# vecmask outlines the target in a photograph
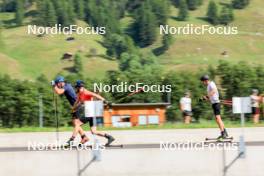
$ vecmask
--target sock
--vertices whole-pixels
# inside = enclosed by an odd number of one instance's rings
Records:
[[[70,139],[70,140],[74,140],[75,138],[73,135]]]
[[[82,139],[86,137],[85,133],[84,135],[81,136]]]

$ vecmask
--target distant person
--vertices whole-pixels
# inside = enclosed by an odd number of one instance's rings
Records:
[[[261,98],[262,100],[261,96],[258,95],[259,93],[257,89],[253,89],[252,92],[251,97],[250,95],[251,100],[251,104],[252,110],[253,120],[254,124],[260,123],[259,122],[260,112],[260,108]]]
[[[181,109],[184,120],[185,125],[186,124],[189,124],[190,123],[192,119],[191,120],[192,112],[192,105],[191,105],[192,103],[191,96],[190,92],[185,92],[184,97],[183,96],[180,100],[180,109]]]
[[[93,92],[87,90],[84,86],[84,82],[80,80],[77,81],[75,86],[77,94],[77,99],[73,107],[73,111],[78,114],[80,110],[81,111],[84,111],[82,107],[85,101],[92,101],[96,99],[98,99],[102,101],[105,101],[105,99],[101,96]],[[106,144],[104,145],[108,146],[115,140],[112,136],[106,133],[97,131],[96,129],[96,125],[94,124],[93,117],[87,117],[83,116],[85,117],[80,117],[76,122],[76,126],[80,128],[84,124],[89,123],[90,127],[91,133],[99,136],[104,137],[108,140]]]
[[[77,99],[77,96],[74,89],[71,84],[66,82],[64,78],[65,77],[59,76],[57,77],[56,77],[55,81],[52,81],[52,85],[55,93],[59,95],[65,95],[71,106],[72,108]],[[84,130],[76,125],[79,117],[78,118],[78,114],[76,112],[72,112],[71,117],[72,115],[72,123],[74,127],[73,134],[72,132],[72,136],[67,142],[66,141],[67,145],[71,145],[73,142],[78,133],[81,135],[81,143],[84,143],[88,141],[88,139],[86,135],[85,134]]]
[[[219,93],[216,84],[212,81],[211,81],[208,75],[205,75],[200,78],[200,79],[205,86],[207,86],[207,95],[202,97],[204,98],[202,99],[209,101],[212,105],[212,107],[215,117],[217,123],[221,133],[220,132],[220,136],[216,139],[221,141],[226,138],[228,138],[228,134],[224,126],[224,124],[221,118],[221,106],[219,97]]]

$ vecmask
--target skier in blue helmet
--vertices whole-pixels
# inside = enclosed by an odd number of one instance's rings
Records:
[[[51,82],[52,85],[55,93],[59,95],[64,95],[70,104],[71,106],[71,108],[73,108],[75,101],[76,103],[77,97],[77,96],[74,89],[71,84],[66,82],[63,76],[57,76],[55,80]],[[88,141],[88,137],[85,134],[84,130],[80,127],[76,125],[78,122],[78,115],[76,112],[72,112],[72,123],[74,127],[73,134],[72,132],[72,137],[67,141],[67,145],[72,145],[73,142],[78,133],[81,135],[81,144],[83,144],[87,142]]]

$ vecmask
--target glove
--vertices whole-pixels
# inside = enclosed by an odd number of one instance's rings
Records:
[[[51,86],[55,86],[55,81],[53,79],[51,82]]]

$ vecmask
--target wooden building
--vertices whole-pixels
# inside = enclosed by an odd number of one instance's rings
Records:
[[[113,104],[111,108],[105,108],[104,111],[104,117],[98,122],[105,126],[122,127],[127,127],[143,125],[156,124],[163,124],[166,120],[165,116],[166,108],[171,104],[167,103],[126,103],[122,104]]]

